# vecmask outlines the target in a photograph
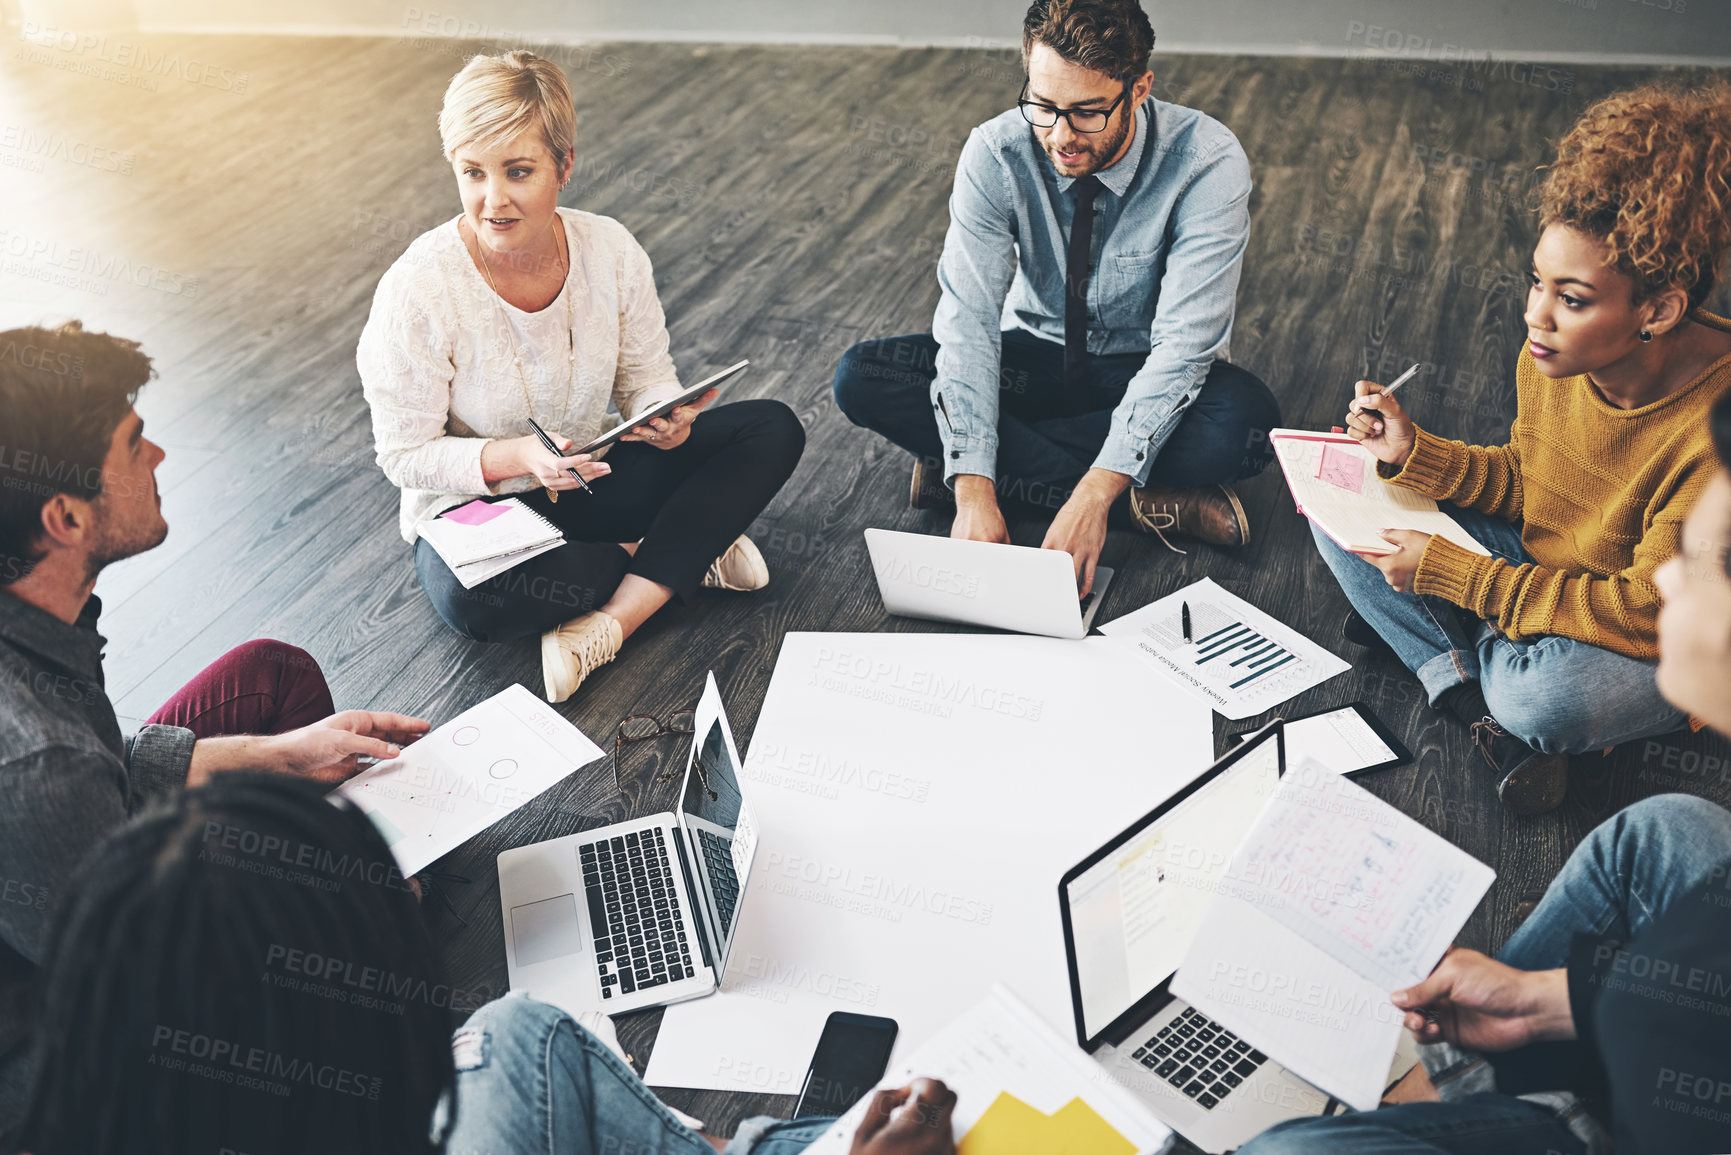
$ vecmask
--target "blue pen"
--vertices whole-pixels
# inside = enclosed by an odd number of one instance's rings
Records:
[[[564,456],[547,434],[531,416],[528,421],[537,436],[547,450],[557,456]],[[575,468],[567,467],[567,472],[576,479],[584,491],[592,495],[593,491],[584,480]]]

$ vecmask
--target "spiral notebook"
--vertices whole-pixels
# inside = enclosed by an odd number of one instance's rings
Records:
[[[564,543],[562,532],[553,524],[515,498],[497,502],[473,501],[418,524],[418,535],[429,542],[467,590],[496,575]]]

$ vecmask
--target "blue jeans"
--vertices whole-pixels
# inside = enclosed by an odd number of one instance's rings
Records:
[[[518,993],[495,1000],[478,1009],[453,1038],[458,1071],[456,1117],[445,1147],[446,1155],[715,1155],[708,1142],[673,1116],[623,1061],[563,1011]],[[797,1121],[747,1120],[727,1149],[729,1155],[794,1155],[823,1134],[833,1120],[810,1118]]]
[[[1687,716],[1662,698],[1654,681],[1656,665],[1571,639],[1548,635],[1521,642],[1504,637],[1489,624],[1440,597],[1394,592],[1378,569],[1363,558],[1342,549],[1312,523],[1318,549],[1357,612],[1385,639],[1408,669],[1419,678],[1433,706],[1446,690],[1477,679],[1491,714],[1510,733],[1542,752],[1574,755],[1681,728]],[[1444,504],[1440,507],[1496,556],[1519,565],[1533,560],[1522,548],[1519,527],[1499,518]]]
[[[1693,795],[1669,794],[1642,799],[1603,822],[1575,849],[1535,910],[1497,954],[1499,960],[1521,970],[1546,970],[1565,966],[1573,937],[1578,934],[1626,939],[1641,935],[1660,914],[1707,880],[1711,871],[1731,858],[1731,811]],[[1577,1155],[1585,1146],[1554,1114],[1539,1105],[1504,1094],[1478,1093],[1454,1102],[1408,1104],[1334,1118],[1296,1120],[1278,1125],[1240,1149],[1239,1155],[1518,1155],[1549,1151]]]
[[[998,427],[997,484],[999,502],[1053,513],[1065,503],[1106,442],[1114,410],[1147,353],[1088,356],[1087,385],[1080,397],[1064,388],[1063,346],[1014,328],[1002,333]],[[1193,487],[1228,482],[1259,473],[1273,457],[1267,432],[1280,423],[1279,406],[1266,384],[1246,370],[1216,360],[1198,396],[1155,457],[1146,479],[1149,486]],[[838,406],[853,423],[874,430],[898,446],[935,465],[944,455],[931,394],[938,344],[929,333],[875,339],[849,348],[842,357],[832,386]]]

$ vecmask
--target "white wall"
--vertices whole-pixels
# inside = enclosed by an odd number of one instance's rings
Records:
[[[79,27],[128,21],[145,30],[461,36],[496,41],[607,39],[926,44],[985,46],[1014,43],[1025,4],[1022,0],[427,0],[411,5],[395,0],[1,0],[12,16]],[[1348,56],[1369,50],[1436,59],[1465,52],[1517,59],[1698,62],[1731,65],[1731,0],[1144,0],[1163,50]]]

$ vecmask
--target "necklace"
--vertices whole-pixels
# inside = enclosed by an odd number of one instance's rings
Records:
[[[509,316],[503,309],[502,298],[491,275],[486,256],[486,246],[476,235],[476,247],[484,276],[493,294],[494,302],[511,345],[513,359],[530,420],[534,420],[535,416],[523,366]],[[561,290],[566,301],[568,349],[568,371],[567,386],[560,410],[561,415],[567,412],[575,378],[574,311],[568,282],[571,266],[568,243],[562,247],[556,239],[556,250],[563,248],[565,255],[565,267]],[[548,501],[557,503],[557,491],[546,486]],[[553,224],[559,225],[559,234],[564,232],[561,219],[555,210]]]

